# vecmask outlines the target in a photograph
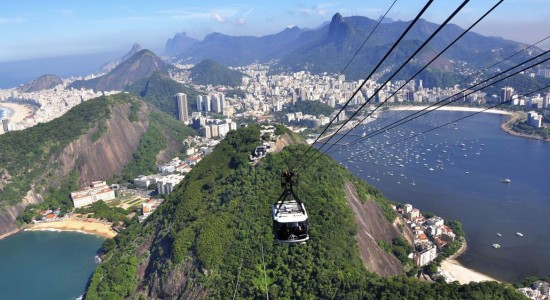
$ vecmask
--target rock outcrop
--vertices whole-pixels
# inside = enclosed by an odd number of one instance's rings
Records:
[[[361,202],[359,197],[355,188],[351,183],[347,183],[345,187],[346,195],[348,203],[353,210],[358,227],[358,232],[356,238],[358,243],[360,255],[364,263],[365,268],[382,276],[394,276],[403,274],[403,265],[394,255],[387,252],[379,247],[377,241],[382,240],[390,242],[395,238],[401,236],[410,242],[412,241],[412,233],[405,225],[403,228],[404,232],[401,231],[396,223],[390,224],[383,215],[380,207],[377,202],[373,201]]]
[[[98,130],[98,126],[93,127],[85,134],[65,146],[58,156],[49,158],[49,169],[56,174],[49,182],[49,186],[57,186],[65,180],[71,171],[76,170],[79,175],[78,183],[80,187],[87,185],[94,180],[106,180],[119,173],[126,164],[132,159],[132,155],[137,148],[142,136],[147,130],[149,126],[149,106],[142,101],[138,113],[138,121],[134,122],[129,121],[130,103],[119,104],[112,107],[110,116],[106,121],[106,130],[97,140],[93,141],[93,136]],[[16,205],[2,207],[0,213],[0,238],[18,231],[15,221],[17,216],[27,205],[43,201],[40,189],[36,191],[30,190],[22,201]],[[5,170],[0,172],[4,183],[11,178]]]
[[[46,74],[37,78],[18,88],[18,91],[22,93],[27,93],[40,91],[49,89],[53,88],[58,85],[63,84],[63,82],[61,78],[55,75],[50,74]]]

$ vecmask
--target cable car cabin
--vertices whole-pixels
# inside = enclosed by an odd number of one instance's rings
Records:
[[[276,241],[283,243],[301,243],[307,241],[309,238],[308,230],[307,213],[303,204],[292,197],[287,200],[284,199],[277,202],[273,207],[273,227]]]

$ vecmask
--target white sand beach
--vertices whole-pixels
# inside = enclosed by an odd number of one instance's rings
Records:
[[[457,260],[453,259],[446,259],[441,264],[441,268],[445,274],[449,274],[457,281],[461,284],[466,284],[472,282],[491,281],[495,281],[499,282],[499,281],[489,276],[476,271],[465,267],[458,262]]]
[[[104,222],[101,222],[94,219],[83,219],[72,216],[64,221],[59,221],[49,222],[31,225],[24,231],[71,231],[87,233],[96,235],[108,238],[112,238],[118,234],[111,228],[111,225]]]
[[[28,107],[24,105],[20,104],[4,102],[0,102],[0,107],[8,108],[13,111],[13,115],[10,116],[11,122],[17,123],[23,121],[26,117],[31,115],[32,114],[32,110]]]

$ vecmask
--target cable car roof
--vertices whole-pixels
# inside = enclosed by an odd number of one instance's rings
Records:
[[[277,202],[273,207],[274,221],[283,223],[296,222],[301,222],[306,221],[308,217],[304,207],[302,205],[302,210],[299,206],[300,204],[295,200],[293,199],[289,201],[286,201],[281,205],[281,201]],[[281,206],[277,211],[280,204]]]

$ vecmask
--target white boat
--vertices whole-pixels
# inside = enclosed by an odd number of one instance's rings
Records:
[[[516,235],[520,237],[523,237],[524,235],[522,233],[518,232],[516,232]]]
[[[500,244],[493,244],[492,247],[496,249],[500,248],[501,247]]]
[[[505,179],[501,179],[500,182],[505,183],[511,183],[511,179],[507,178],[503,178]]]
[[[495,234],[500,237],[503,235],[499,233]]]

